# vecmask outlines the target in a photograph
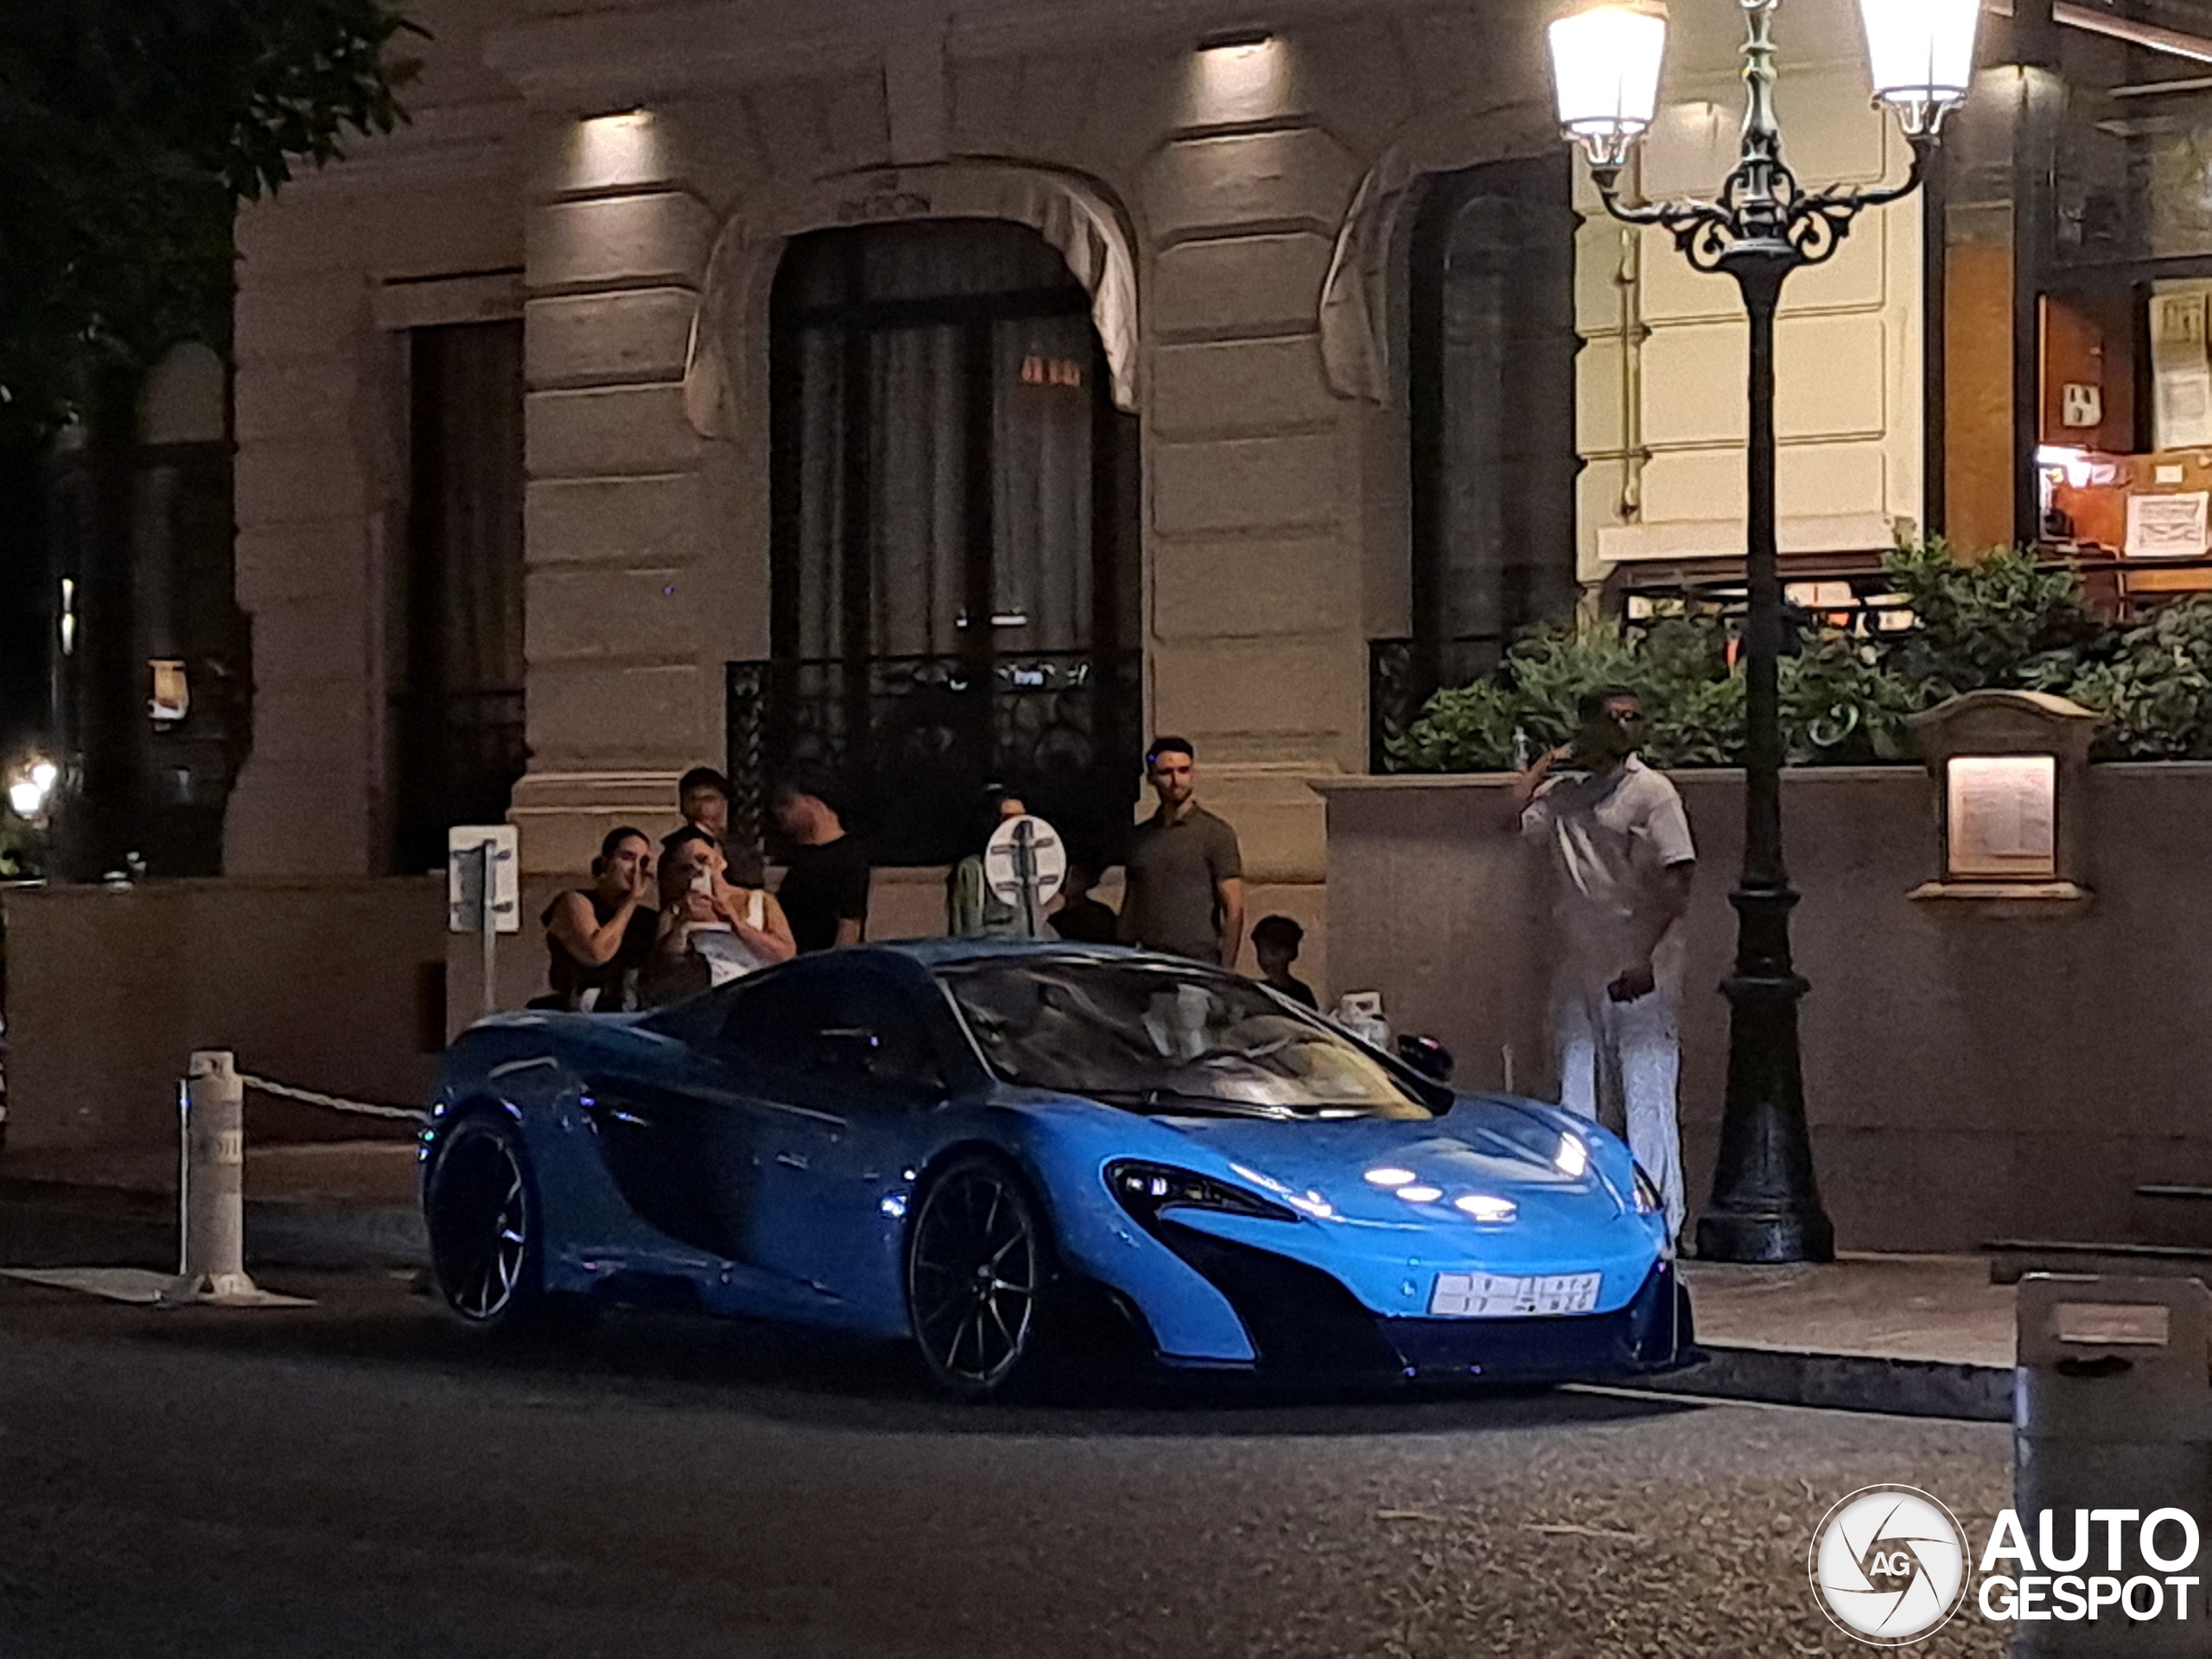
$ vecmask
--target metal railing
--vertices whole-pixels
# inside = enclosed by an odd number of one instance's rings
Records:
[[[824,776],[839,790],[839,807],[880,866],[926,866],[951,862],[979,849],[988,785],[1003,785],[1056,824],[1077,849],[1103,857],[1118,851],[1139,787],[1143,740],[1142,656],[1137,651],[1008,652],[986,661],[947,655],[730,662],[727,671],[728,766],[734,790],[732,839],[757,847],[766,842],[766,794],[776,777],[798,769]]]

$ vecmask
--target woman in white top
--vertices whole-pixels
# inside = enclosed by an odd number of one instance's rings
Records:
[[[704,831],[689,824],[664,842],[661,867],[662,918],[654,947],[651,990],[654,1001],[668,1001],[789,959],[797,953],[795,941],[777,899],[761,888],[734,886],[726,878],[728,862],[720,846]]]

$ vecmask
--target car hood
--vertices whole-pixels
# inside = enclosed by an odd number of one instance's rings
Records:
[[[1557,1161],[1562,1132],[1537,1113],[1502,1100],[1463,1097],[1450,1113],[1433,1120],[1410,1122],[1372,1119],[1300,1122],[1205,1116],[1158,1116],[1150,1121],[1213,1153],[1257,1188],[1323,1204],[1344,1218],[1407,1224],[1434,1211],[1398,1196],[1405,1188],[1436,1188],[1442,1205],[1474,1194],[1506,1198],[1527,1211],[1586,1210],[1595,1200],[1611,1214],[1621,1206],[1592,1158],[1572,1174]]]

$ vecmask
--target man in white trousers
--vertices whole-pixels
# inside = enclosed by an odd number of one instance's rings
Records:
[[[1560,1064],[1562,1106],[1595,1119],[1602,1099],[1619,1102],[1634,1157],[1662,1192],[1670,1232],[1679,1236],[1686,1216],[1677,1122],[1682,948],[1678,923],[1687,909],[1696,855],[1681,798],[1666,777],[1638,759],[1643,714],[1637,693],[1615,686],[1580,698],[1577,737],[1516,775],[1511,789],[1512,822],[1527,841],[1544,847],[1553,867],[1557,956],[1551,1003],[1553,1038]]]

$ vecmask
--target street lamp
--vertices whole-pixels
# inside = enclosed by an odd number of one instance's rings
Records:
[[[1788,883],[1782,848],[1778,663],[1783,623],[1777,559],[1773,355],[1774,322],[1782,283],[1793,270],[1831,257],[1862,211],[1906,198],[1918,187],[1944,115],[1966,98],[1980,0],[1859,0],[1878,103],[1893,110],[1912,148],[1911,167],[1902,183],[1873,188],[1802,188],[1783,162],[1775,109],[1774,0],[1738,0],[1747,25],[1743,76],[1748,92],[1738,162],[1712,200],[1624,204],[1618,191],[1620,171],[1654,118],[1666,22],[1663,6],[1647,1],[1585,7],[1553,22],[1548,31],[1562,133],[1585,148],[1604,205],[1617,219],[1666,230],[1694,268],[1735,279],[1749,316],[1745,662],[1747,683],[1745,853],[1739,884],[1730,898],[1739,916],[1738,956],[1723,988],[1731,1003],[1731,1041],[1723,1124],[1713,1199],[1697,1230],[1699,1255],[1741,1262],[1832,1259],[1834,1230],[1818,1199],[1804,1111],[1796,1005],[1808,986],[1792,967],[1788,921],[1798,897]]]

